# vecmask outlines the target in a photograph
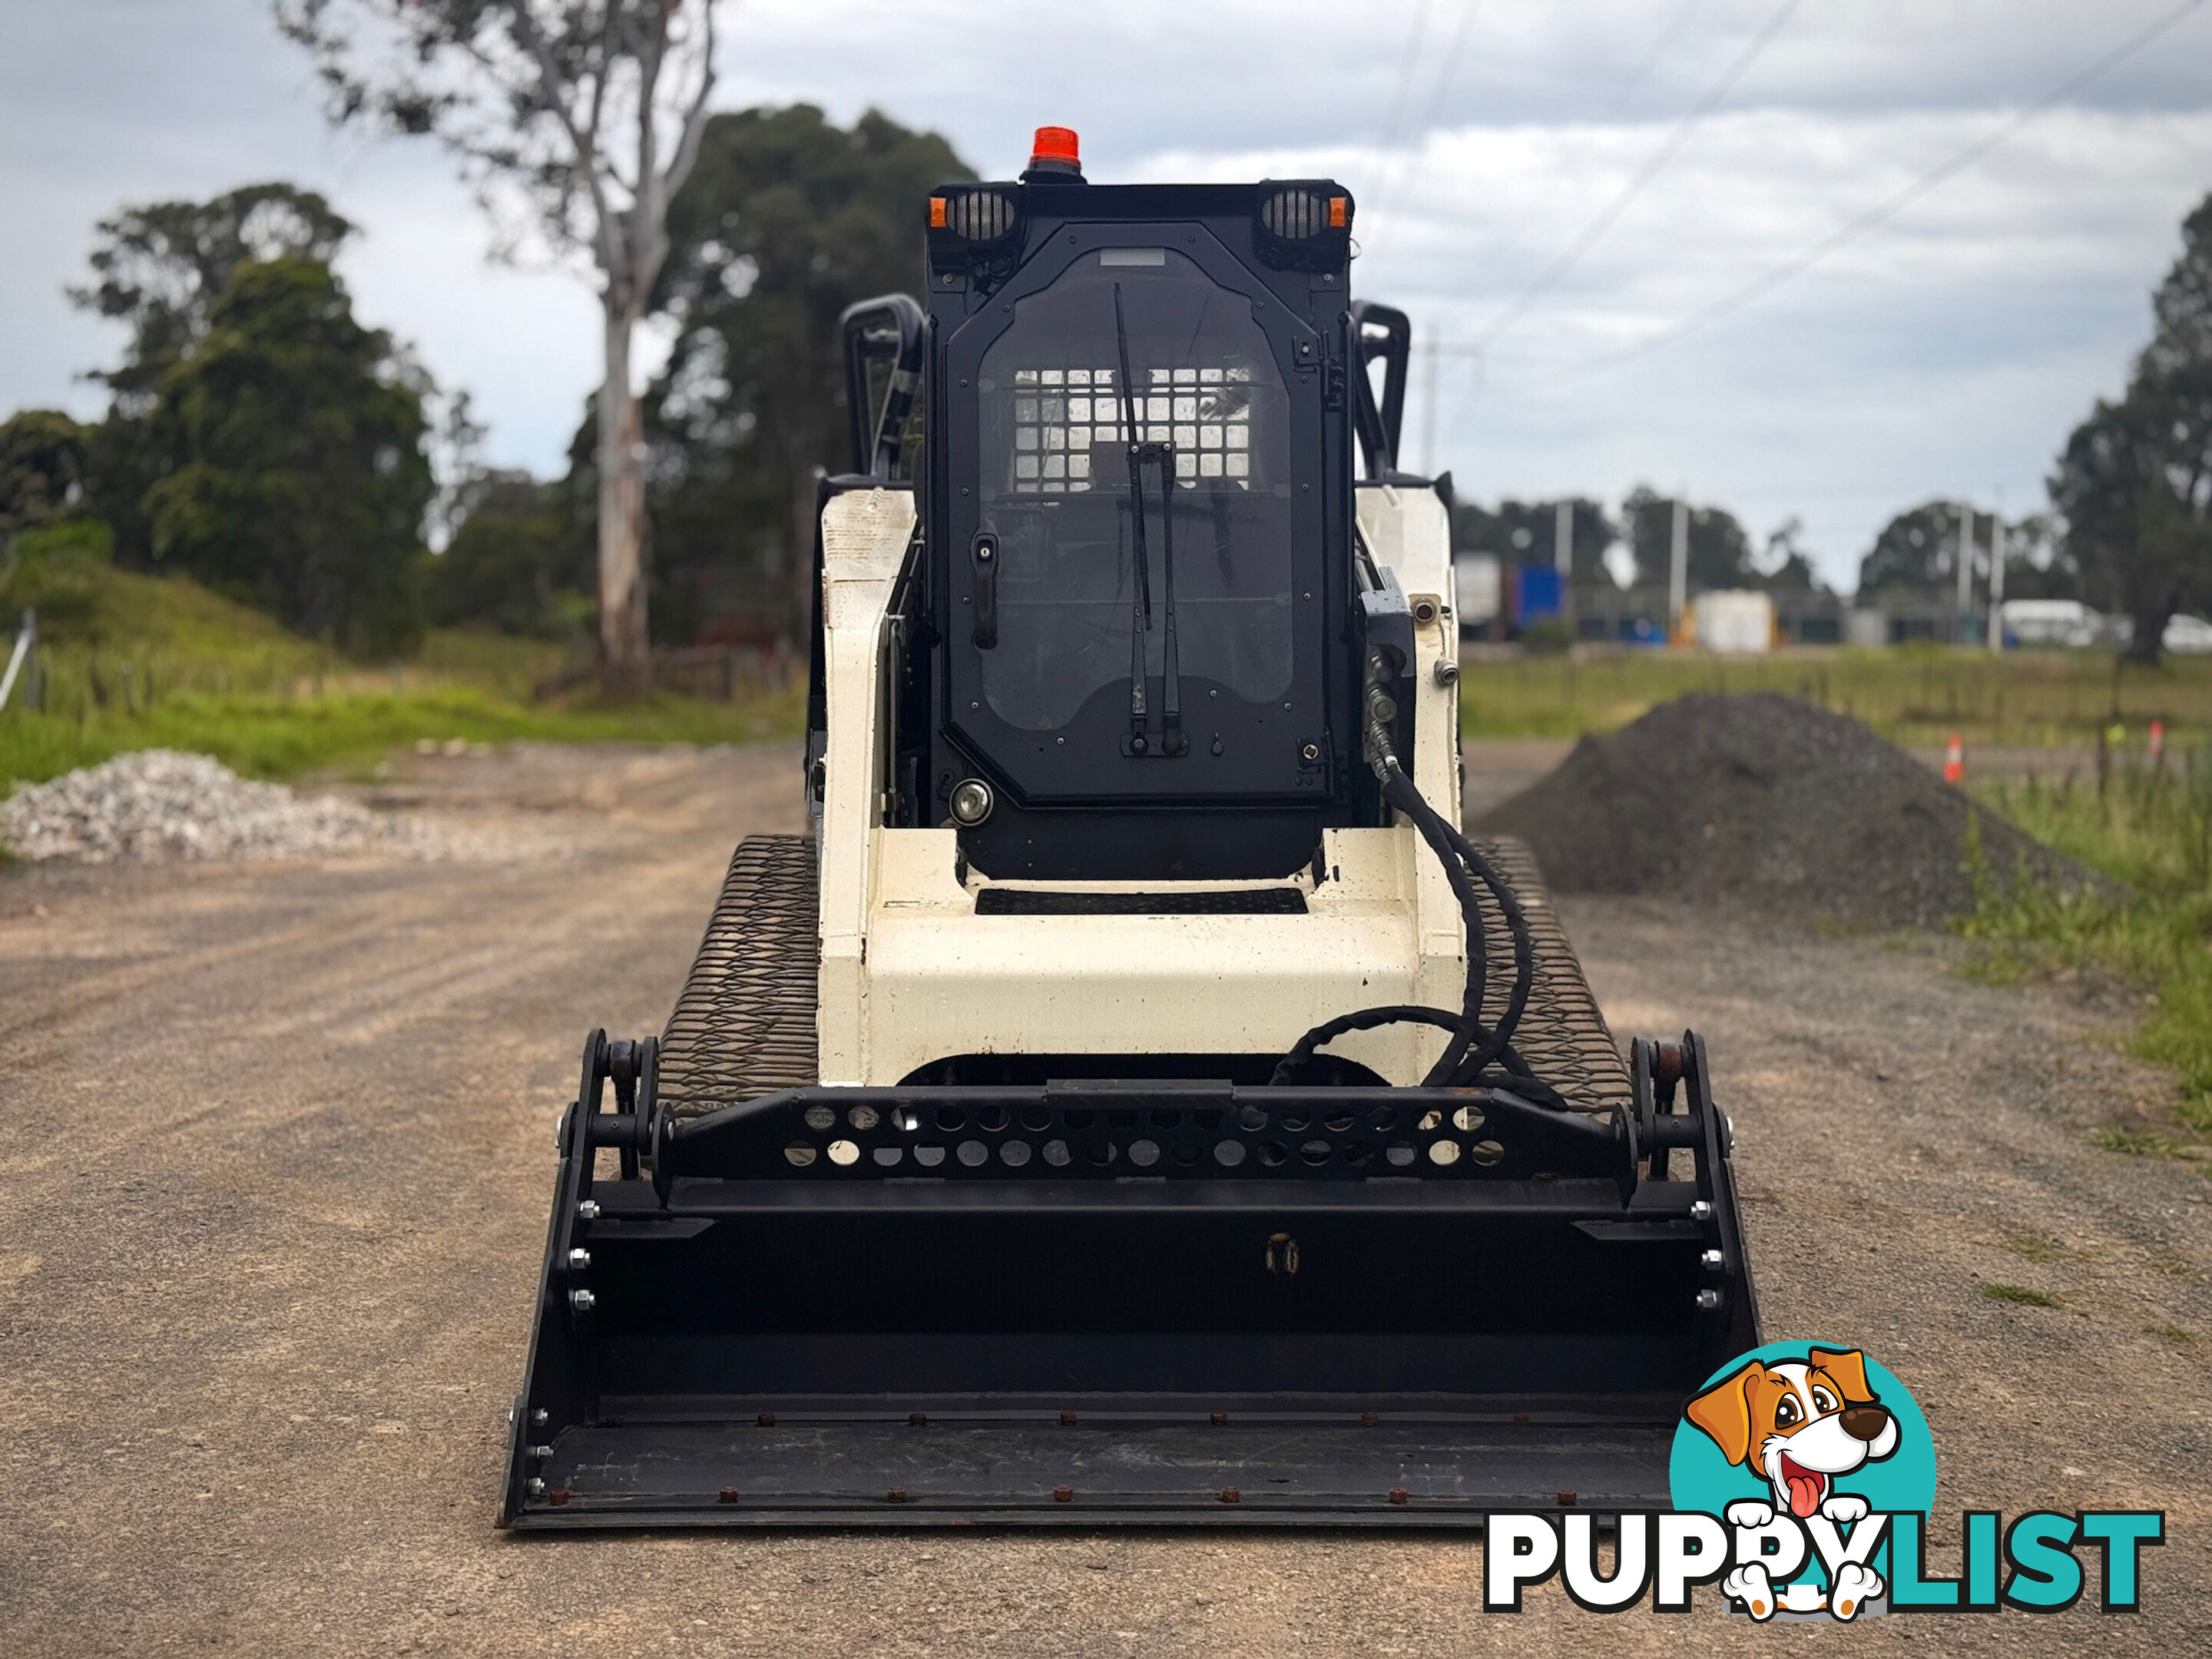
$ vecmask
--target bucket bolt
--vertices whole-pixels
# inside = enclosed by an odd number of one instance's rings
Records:
[[[596,1305],[596,1297],[590,1290],[580,1288],[570,1291],[569,1300],[573,1311],[580,1313],[589,1313]]]
[[[571,1271],[580,1273],[588,1270],[592,1263],[589,1251],[580,1248],[570,1249],[568,1258],[568,1266]]]
[[[1716,1249],[1705,1250],[1700,1256],[1701,1264],[1706,1270],[1715,1272],[1722,1271],[1725,1264],[1725,1259],[1723,1252]]]
[[[1704,1289],[1697,1291],[1695,1300],[1697,1308],[1701,1311],[1710,1312],[1719,1308],[1721,1302],[1721,1292],[1712,1289]]]
[[[1691,1204],[1689,1213],[1692,1220],[1701,1223],[1711,1220],[1714,1214],[1714,1208],[1710,1201],[1700,1200]]]
[[[597,1220],[601,1212],[599,1205],[595,1200],[585,1199],[579,1203],[577,1212],[578,1218],[586,1223]]]

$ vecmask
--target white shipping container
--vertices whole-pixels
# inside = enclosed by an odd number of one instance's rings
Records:
[[[1462,630],[1480,629],[1499,617],[1503,605],[1502,562],[1494,555],[1462,551],[1455,556],[1454,567],[1458,616]]]
[[[1698,594],[1693,603],[1694,636],[1698,646],[1708,651],[1738,654],[1764,653],[1771,649],[1777,617],[1771,596],[1758,591],[1724,591]]]

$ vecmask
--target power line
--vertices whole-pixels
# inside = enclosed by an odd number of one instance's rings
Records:
[[[1689,0],[1654,39],[1640,61],[1616,87],[1600,112],[1600,119],[1608,119],[1620,110],[1629,93],[1642,83],[1699,9],[1703,0]],[[1557,181],[1542,197],[1540,207],[1517,215],[1510,235],[1483,254],[1483,269],[1494,269],[1508,253],[1518,251],[1532,226],[1547,220],[1562,191]],[[1478,273],[1470,273],[1470,283]]]
[[[1396,144],[1427,24],[1431,0],[1417,0],[1382,131],[1378,165],[1387,167],[1389,157]]]
[[[1448,47],[1428,101],[1414,130],[1416,137],[1423,142],[1435,125],[1456,78],[1462,58],[1475,23],[1483,9],[1483,0],[1463,0],[1459,25]],[[1382,163],[1388,194],[1379,204],[1376,234],[1367,246],[1369,255],[1377,252],[1395,222],[1396,208],[1402,196],[1404,174],[1396,153],[1386,153]]]
[[[2185,0],[1979,138],[1968,144],[1884,201],[1853,217],[1813,245],[1747,283],[1628,347],[1589,360],[1563,374],[1561,383],[1626,363],[1681,338],[1773,290],[1888,221],[1944,182],[1994,151],[2065,99],[2085,88],[2198,10],[2206,0]]]
[[[1701,97],[1685,112],[1663,142],[1568,247],[1553,259],[1480,336],[1481,344],[1490,345],[1510,328],[1545,293],[1567,275],[1678,153],[1705,116],[1711,112],[1772,41],[1796,9],[1800,0],[1784,0]]]
[[[1641,85],[1668,47],[1681,33],[1701,6],[1703,0],[1687,0],[1656,38],[1642,60],[1616,88],[1608,99],[1606,107],[1607,113],[1618,111],[1631,92]]]

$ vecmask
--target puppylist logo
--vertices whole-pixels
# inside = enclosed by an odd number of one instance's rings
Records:
[[[1853,1347],[1805,1342],[1766,1344],[1724,1366],[1687,1403],[1674,1435],[1668,1471],[1672,1511],[1620,1515],[1613,1575],[1601,1577],[1595,1515],[1492,1514],[1486,1518],[1484,1582],[1487,1611],[1519,1612],[1524,1589],[1559,1575],[1569,1596],[1585,1611],[1616,1611],[1650,1598],[1657,1611],[1686,1611],[1693,1586],[1717,1583],[1731,1609],[1755,1620],[1851,1620],[1892,1612],[2064,1611],[2094,1588],[2105,1613],[2134,1612],[2140,1604],[2140,1549],[2165,1541],[2162,1511],[2029,1512],[2007,1525],[1998,1511],[1968,1511],[1963,1518],[1961,1573],[1954,1578],[1929,1575],[1924,1542],[1936,1488],[1933,1440],[1917,1402],[1894,1374]]]

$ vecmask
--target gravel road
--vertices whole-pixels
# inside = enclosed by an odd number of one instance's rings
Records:
[[[2162,1506],[2173,1541],[2146,1556],[2147,1609],[2137,1618],[1884,1620],[1855,1629],[1753,1630],[1705,1591],[1691,1620],[1581,1615],[1548,1588],[1516,1619],[1480,1614],[1477,1547],[1463,1538],[1395,1535],[676,1535],[514,1540],[492,1529],[506,1404],[517,1382],[552,1169],[551,1130],[586,1024],[642,1033],[665,1013],[738,836],[799,826],[792,752],[516,750],[408,761],[383,793],[506,857],[0,871],[0,1030],[5,1030],[0,1232],[0,1612],[18,1647],[45,1653],[1358,1654],[1830,1647],[2033,1654],[2059,1648],[2173,1654],[2212,1648],[2212,1184],[2180,1165],[2100,1152],[2084,1138],[2098,1124],[2156,1121],[2166,1085],[2104,1040],[2129,1012],[2109,998],[1980,988],[1947,974],[1941,945],[1778,935],[1630,901],[1561,905],[1617,1026],[1705,1032],[1735,1124],[1751,1238],[1771,1332],[1862,1343],[1915,1389],[1936,1431],[1945,1518],[1966,1507]],[[1984,1282],[2045,1291],[2057,1309],[1992,1300]]]

